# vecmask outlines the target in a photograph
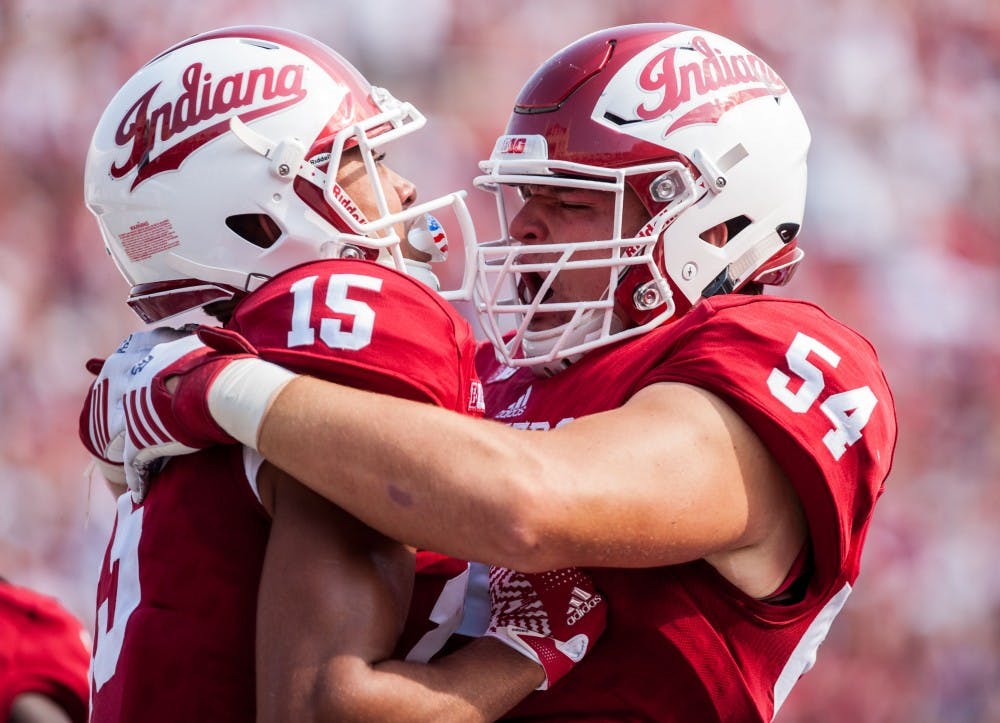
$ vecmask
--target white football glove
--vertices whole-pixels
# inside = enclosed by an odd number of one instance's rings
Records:
[[[87,362],[87,369],[98,375],[88,391],[80,417],[79,434],[81,441],[93,457],[98,467],[108,481],[118,484],[126,484],[125,459],[126,417],[123,401],[130,382],[131,373],[149,354],[156,345],[192,335],[193,328],[177,329],[162,327],[151,330],[135,332],[127,337],[106,360],[94,359]]]
[[[128,370],[123,400],[123,409],[126,427],[123,455],[126,481],[135,501],[140,502],[145,498],[150,477],[161,468],[167,458],[192,453],[204,447],[181,443],[165,422],[153,401],[153,389],[154,379],[159,373],[179,360],[195,352],[206,349],[205,345],[195,334],[162,343],[151,349],[143,359]]]
[[[87,362],[87,369],[97,376],[87,393],[80,416],[80,440],[93,457],[102,474],[111,482],[125,485],[125,413],[123,401],[129,382],[130,371],[144,359],[157,344],[190,335],[193,330],[189,328],[175,329],[161,327],[147,331],[139,331],[129,335],[107,359],[92,359]]]
[[[296,374],[260,359],[254,347],[238,333],[220,328],[201,326],[196,334],[159,344],[128,370],[123,403],[126,430],[123,454],[126,481],[137,501],[144,499],[150,478],[160,469],[166,458],[189,454],[210,447],[241,442],[252,446],[256,441],[259,425],[272,397]]]

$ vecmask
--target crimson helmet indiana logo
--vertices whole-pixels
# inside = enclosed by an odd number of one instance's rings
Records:
[[[633,111],[640,120],[653,120],[669,115],[672,121],[663,135],[668,135],[679,128],[696,123],[714,123],[729,110],[745,102],[767,95],[778,96],[788,92],[787,87],[775,71],[757,56],[725,38],[707,34],[694,36],[686,46],[674,45],[648,56],[633,82],[646,97]]]

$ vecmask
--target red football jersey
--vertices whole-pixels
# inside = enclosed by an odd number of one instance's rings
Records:
[[[231,445],[171,459],[157,477],[142,505],[134,505],[127,494],[119,499],[116,524],[100,576],[92,680],[94,721],[246,721],[254,719],[254,645],[257,590],[270,521],[254,493],[252,453]],[[478,413],[482,406],[481,388],[474,372],[475,344],[469,325],[432,290],[409,277],[371,262],[332,260],[302,265],[273,278],[238,305],[228,327],[240,332],[260,350],[262,356],[294,370],[373,390],[437,404],[462,412]],[[417,563],[419,575],[409,622],[418,630],[409,636],[418,657],[430,657],[458,625],[467,564],[420,552]]]
[[[59,704],[74,722],[86,721],[88,697],[87,673],[89,661],[89,639],[80,622],[54,599],[31,590],[0,580],[0,720],[9,721],[13,702],[20,694],[35,693],[45,695]]]
[[[809,303],[768,297],[732,295],[707,299],[678,321],[630,341],[593,352],[555,377],[539,378],[526,369],[513,370],[499,365],[488,347],[480,352],[480,372],[485,388],[488,416],[520,428],[546,430],[594,413],[619,407],[640,389],[658,382],[683,382],[709,390],[730,404],[751,426],[779,462],[801,499],[811,530],[812,572],[803,598],[786,606],[752,599],[733,586],[704,561],[650,569],[589,569],[594,581],[609,600],[608,629],[593,651],[554,690],[533,694],[509,716],[550,720],[769,721],[801,674],[812,666],[818,647],[855,583],[864,536],[891,464],[897,434],[893,398],[870,343]]]

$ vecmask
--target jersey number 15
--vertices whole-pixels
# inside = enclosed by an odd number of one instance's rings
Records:
[[[328,278],[325,299],[326,307],[338,316],[322,318],[319,323],[319,339],[331,349],[360,350],[371,343],[375,319],[375,311],[366,303],[348,297],[348,292],[352,287],[379,292],[382,286],[382,279],[356,274],[333,274]],[[290,288],[294,301],[291,328],[288,334],[287,344],[289,348],[314,344],[316,340],[316,330],[313,325],[313,291],[319,276],[310,276],[297,280]],[[343,323],[348,319],[351,323],[348,330]]]

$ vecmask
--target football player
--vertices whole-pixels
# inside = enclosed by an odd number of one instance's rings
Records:
[[[856,583],[865,536],[893,459],[897,426],[892,396],[871,343],[810,302],[762,293],[787,282],[804,255],[796,242],[804,211],[809,130],[795,99],[777,72],[761,56],[713,32],[673,24],[646,24],[603,29],[560,50],[527,81],[476,185],[497,195],[503,234],[477,251],[476,301],[493,346],[478,357],[488,415],[504,426],[306,377],[267,382],[268,362],[217,354],[212,384],[202,375],[173,375],[179,406],[168,427],[210,438],[230,433],[359,519],[391,537],[458,556],[529,570],[582,565],[610,599],[609,625],[600,645],[552,694],[532,695],[510,715],[519,719],[592,717],[604,720],[769,721],[801,675],[815,663],[817,650]],[[334,475],[320,450],[338,449],[339,469]]]
[[[481,386],[474,372],[475,343],[467,323],[445,302],[429,262],[443,259],[448,240],[433,213],[451,213],[465,235],[472,231],[460,192],[417,204],[415,186],[384,163],[384,145],[423,126],[424,119],[414,107],[369,84],[346,60],[316,40],[278,28],[236,27],[204,33],[173,46],[141,68],[112,99],[97,126],[86,164],[85,193],[113,259],[132,286],[128,303],[149,323],[201,307],[225,321],[225,328],[206,331],[216,343],[262,355],[297,371],[471,416],[482,415]],[[495,568],[489,584],[496,600],[485,636],[457,653],[424,666],[461,625],[468,563],[405,547],[374,532],[227,437],[211,448],[163,466],[150,488],[118,497],[116,523],[100,575],[92,673],[92,721],[212,721],[496,717],[536,688],[551,685],[581,658],[603,627],[604,603],[585,576],[573,569],[532,576]],[[110,479],[123,484],[120,450],[162,439],[163,394],[120,399],[117,379],[151,378],[164,363],[196,370],[208,349],[188,330],[161,329],[133,334],[112,356],[92,388],[81,416],[81,437]],[[599,602],[581,622],[566,623],[562,612],[581,596]],[[178,339],[167,359],[152,346],[166,339]],[[331,471],[340,468],[338,449],[323,450]],[[133,421],[128,440],[120,435],[126,417]],[[400,641],[408,609],[412,623]]]
[[[37,721],[82,723],[87,720],[88,691],[87,672],[90,656],[90,639],[79,620],[54,599],[0,578],[0,692],[0,720],[30,723]]]

